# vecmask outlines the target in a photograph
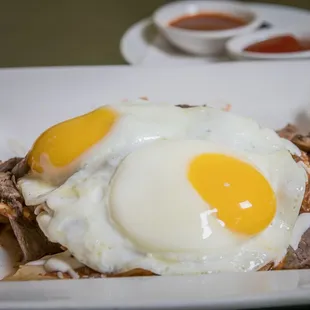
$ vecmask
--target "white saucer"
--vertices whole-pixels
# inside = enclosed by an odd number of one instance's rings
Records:
[[[146,18],[136,23],[127,30],[120,41],[120,50],[123,57],[129,64],[146,66],[189,65],[201,64],[227,61],[231,61],[226,57],[203,57],[188,55],[178,50],[172,46],[160,35],[159,35],[150,18]],[[261,15],[264,20],[275,28],[280,27],[287,27],[291,25],[310,25],[310,11],[281,5],[256,3],[246,4]]]

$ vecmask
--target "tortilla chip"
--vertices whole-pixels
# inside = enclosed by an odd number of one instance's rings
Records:
[[[46,272],[46,271],[43,265],[21,265],[15,273],[8,276],[3,279],[3,281],[18,281],[41,280],[46,280],[73,279],[68,273],[54,272]],[[86,266],[84,266],[74,270],[78,275],[80,279],[104,278],[125,277],[155,276],[155,274],[150,271],[138,268],[126,272],[111,274],[104,274],[96,271]]]
[[[19,269],[14,274],[4,278],[3,281],[20,281],[41,280],[47,280],[58,279],[57,275],[55,276],[51,276],[47,275],[45,271],[43,266],[31,266],[23,265],[19,267]]]

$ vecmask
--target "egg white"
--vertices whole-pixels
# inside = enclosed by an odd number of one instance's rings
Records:
[[[289,243],[292,228],[297,218],[303,197],[306,178],[305,171],[294,162],[288,150],[298,154],[299,150],[277,136],[274,131],[259,127],[253,120],[240,117],[233,114],[205,107],[182,109],[168,105],[148,104],[121,104],[113,106],[121,114],[120,118],[109,134],[83,156],[79,171],[74,174],[60,187],[52,187],[30,177],[23,178],[19,183],[27,205],[36,205],[45,201],[52,212],[41,212],[37,218],[39,225],[49,240],[62,244],[80,261],[94,269],[103,272],[116,272],[129,270],[135,268],[144,268],[159,274],[187,274],[226,271],[247,271],[256,270],[270,262],[279,262],[285,254]],[[157,240],[158,251],[151,252],[142,244],[131,239],[115,224],[110,213],[110,197],[112,181],[117,170],[126,160],[126,156],[135,158],[135,151],[164,140],[177,141],[199,140],[199,147],[186,145],[192,156],[200,152],[199,150],[232,154],[250,162],[259,169],[272,186],[277,198],[277,209],[275,218],[266,230],[252,238],[244,239],[226,230],[215,222],[213,226],[214,236],[202,251],[200,244],[194,249],[178,251],[170,251]],[[147,167],[147,161],[140,158],[141,166]],[[130,180],[125,180],[124,186],[130,186]],[[185,164],[188,157],[184,156],[181,166]],[[131,192],[140,191],[133,186]],[[121,198],[121,190],[115,195]],[[181,184],[186,191],[186,182]]]

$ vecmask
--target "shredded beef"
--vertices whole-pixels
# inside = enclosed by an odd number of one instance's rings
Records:
[[[21,158],[16,157],[12,158],[4,162],[0,162],[0,172],[6,172],[10,171],[18,164],[24,159]]]
[[[286,256],[281,264],[279,265],[282,267],[277,269],[310,269],[310,227],[303,235],[299,244],[297,250],[295,250],[291,247],[289,247]]]
[[[196,107],[191,105],[185,104],[180,104],[182,105],[177,105],[177,107],[184,108],[191,108]]]
[[[305,152],[310,152],[310,135],[305,136],[298,134],[291,139],[291,140],[299,149]]]
[[[291,124],[289,124],[282,129],[277,131],[278,135],[283,138],[290,140],[298,133],[298,130],[296,126]]]
[[[23,263],[39,259],[44,256],[61,252],[60,245],[48,241],[48,240],[43,233],[39,227],[36,221],[29,220],[23,216],[20,216],[14,219],[10,218],[10,223],[16,237],[18,241],[23,254]]]
[[[11,172],[0,172],[0,203],[7,205],[11,210],[11,215],[17,216],[17,215],[22,213],[23,205],[24,201],[22,196],[15,186],[13,181]]]
[[[304,197],[300,211],[300,213],[309,213],[310,211],[310,182],[308,182],[306,186],[305,191]]]
[[[286,255],[283,261],[277,266],[275,266],[275,269],[310,269],[310,227],[303,235],[298,246],[297,250],[295,250],[291,247],[289,247]],[[300,135],[296,127],[290,124],[278,132],[280,136],[289,140],[301,149],[301,155],[299,156],[294,155],[293,157],[296,162],[302,161],[308,169],[310,166],[309,161],[310,139],[310,135],[304,136]],[[306,186],[305,191],[304,197],[300,211],[300,213],[310,213],[310,177],[308,172],[308,182]]]
[[[60,252],[61,250],[59,245],[54,243],[49,242],[37,224],[33,211],[29,208],[25,206],[23,197],[16,186],[15,180],[27,172],[28,168],[25,160],[18,158],[13,158],[1,164],[0,165],[0,222],[7,221],[10,223],[23,254],[23,262],[26,262],[39,259],[43,256]]]
[[[12,169],[11,172],[17,180],[18,179],[22,177],[28,173],[29,169],[29,167],[27,163],[27,159],[25,158],[24,158],[18,162]]]

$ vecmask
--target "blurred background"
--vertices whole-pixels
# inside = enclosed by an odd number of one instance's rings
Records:
[[[126,64],[119,52],[119,42],[123,34],[129,26],[143,18],[149,16],[157,7],[171,1],[157,0],[56,0],[52,1],[28,0],[0,1],[0,67],[49,66],[80,65],[105,65]],[[310,0],[283,0],[273,1],[263,0],[259,2],[289,5],[310,10]]]

